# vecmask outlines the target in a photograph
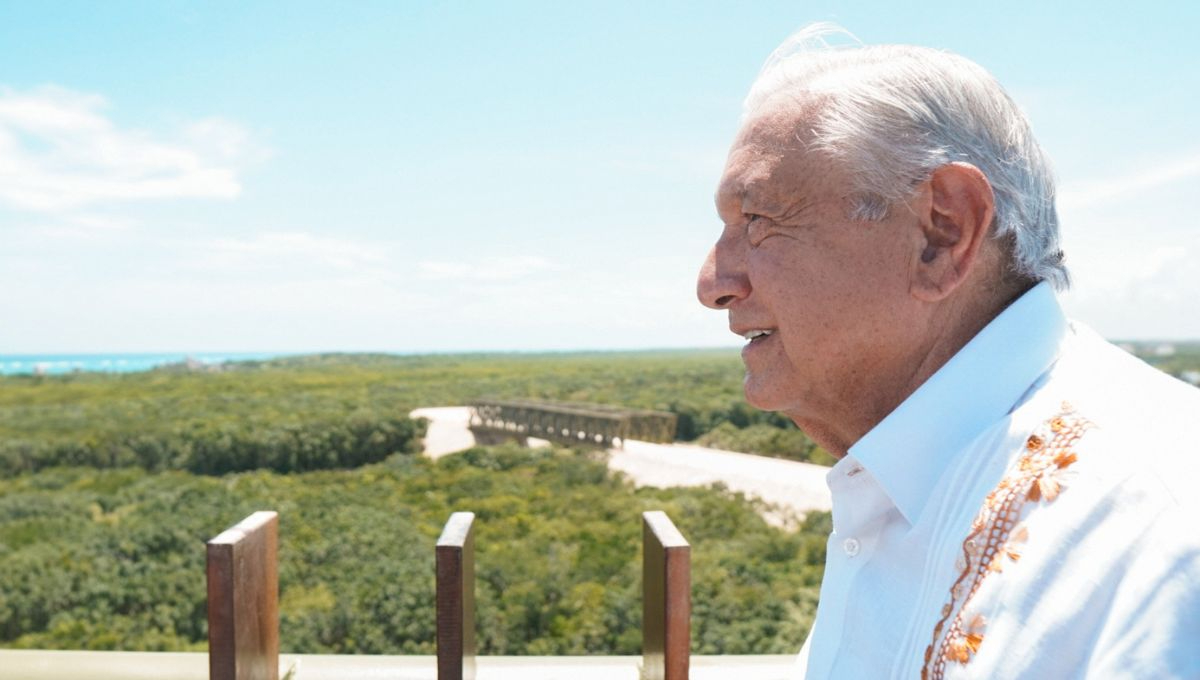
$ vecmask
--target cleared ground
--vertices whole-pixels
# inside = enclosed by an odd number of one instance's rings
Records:
[[[789,514],[802,515],[812,510],[829,510],[830,497],[825,478],[829,468],[812,464],[719,450],[684,444],[658,444],[629,440],[623,449],[610,449],[609,467],[627,474],[638,486],[668,487],[673,486],[703,486],[718,482],[733,490],[753,496],[778,507],[763,514],[774,523],[785,523]],[[426,454],[434,458],[474,446],[474,438],[468,428],[469,411],[467,407],[418,408],[409,415],[430,419],[430,425],[424,444]],[[532,446],[540,440],[531,440]]]
[[[434,408],[422,408],[412,411],[409,415],[413,418],[427,418],[430,422],[423,444],[425,454],[434,459],[450,453],[467,449],[475,445],[475,438],[468,428],[470,408],[466,407],[436,407]]]

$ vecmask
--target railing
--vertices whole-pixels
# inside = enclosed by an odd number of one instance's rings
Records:
[[[456,512],[451,515],[435,547],[437,639],[437,667],[439,680],[475,680],[474,575],[474,536],[473,531],[474,513]]]
[[[210,680],[278,680],[279,662],[276,543],[277,539],[277,515],[273,512],[256,512],[208,543],[208,563]],[[689,676],[690,616],[690,545],[664,512],[647,512],[643,514],[643,680],[687,680]],[[456,511],[448,520],[435,547],[437,664],[438,680],[476,680],[474,596],[474,513]]]
[[[643,667],[642,676],[644,680],[688,680],[689,674],[691,596],[690,591],[690,545],[664,512],[643,512]]]
[[[207,569],[210,680],[278,680],[279,654],[278,582],[277,561],[277,512],[256,512],[207,543]]]
[[[529,680],[569,677],[573,680],[713,680],[738,674],[763,680],[787,678],[791,656],[700,657],[694,674],[690,654],[690,545],[664,512],[643,512],[643,657],[632,657],[476,657],[474,605],[474,514],[460,511],[451,515],[435,547],[437,657],[409,656],[279,655],[277,516],[275,512],[256,512],[210,541],[207,546],[209,642],[207,677],[211,680],[279,680],[281,671],[294,680],[393,678],[397,680]],[[153,678],[164,680],[203,678],[203,654],[0,650],[2,677],[14,680]]]
[[[566,444],[610,447],[624,444],[628,439],[665,443],[673,441],[676,428],[676,415],[668,412],[632,409],[596,404],[581,404],[532,400],[481,400],[470,403],[471,412],[469,426],[478,441],[514,438],[522,441],[530,436]]]

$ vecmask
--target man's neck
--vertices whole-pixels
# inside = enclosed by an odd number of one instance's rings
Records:
[[[827,419],[814,419],[795,414],[792,419],[810,438],[836,458],[845,456],[850,447],[885,418],[918,389],[1007,307],[1035,284],[1029,283],[1000,289],[982,290],[947,301],[931,314],[923,325],[927,330],[893,366],[891,370],[879,370],[873,378],[871,394],[860,393],[843,400],[847,407],[839,417]]]

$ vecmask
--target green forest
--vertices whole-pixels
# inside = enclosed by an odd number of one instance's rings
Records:
[[[322,355],[224,365],[220,370],[191,372],[171,367],[142,373],[0,377],[0,647],[201,651],[207,644],[203,543],[256,509],[279,510],[282,650],[303,653],[432,653],[434,649],[433,547],[445,519],[458,509],[476,512],[478,635],[482,654],[637,654],[640,649],[640,512],[659,508],[669,514],[693,546],[693,652],[705,654],[792,653],[800,647],[814,616],[830,522],[828,513],[814,513],[784,530],[764,523],[757,502],[721,488],[639,489],[606,468],[603,451],[481,447],[433,461],[418,454],[425,423],[406,417],[416,407],[463,404],[477,398],[536,398],[665,410],[678,415],[676,438],[716,447],[825,463],[833,460],[785,419],[748,408],[741,395],[741,361],[733,351],[410,356]],[[1130,348],[1156,365],[1186,379],[1200,374],[1200,346],[1146,344]]]
[[[232,364],[221,372],[193,372],[171,369],[138,373],[0,377],[0,477],[61,465],[82,465],[102,468],[139,466],[148,470],[177,469],[209,474],[264,468],[286,473],[379,461],[413,435],[406,414],[420,406],[459,405],[478,398],[528,398],[597,403],[670,411],[678,416],[676,439],[753,453],[821,462],[831,461],[783,416],[754,410],[742,399],[742,362],[735,351],[668,351],[633,353],[454,355],[437,356],[321,355]]]
[[[1200,342],[1192,341],[1137,341],[1119,343],[1120,346],[1155,367],[1169,374],[1195,385],[1200,385]]]
[[[280,511],[281,640],[284,651],[316,653],[433,653],[433,546],[444,520],[457,509],[476,512],[478,635],[482,654],[637,654],[640,650],[640,512],[666,510],[693,546],[693,651],[706,654],[789,653],[799,649],[815,611],[830,517],[818,512],[784,530],[764,523],[757,502],[721,488],[639,489],[606,468],[603,452],[557,448],[480,447],[433,462],[417,454],[425,423],[405,416],[416,407],[461,404],[477,398],[540,398],[668,410],[678,415],[677,439],[819,462],[829,459],[787,421],[749,408],[741,398],[741,362],[733,351],[441,356],[323,355],[227,365],[217,372],[166,369],[130,374],[0,377],[0,647],[195,651],[206,648],[204,541],[256,509]]]

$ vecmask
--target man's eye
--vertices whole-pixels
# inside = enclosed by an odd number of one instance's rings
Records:
[[[746,214],[746,222],[747,236],[752,246],[756,246],[766,237],[766,231],[769,221],[760,215]]]

